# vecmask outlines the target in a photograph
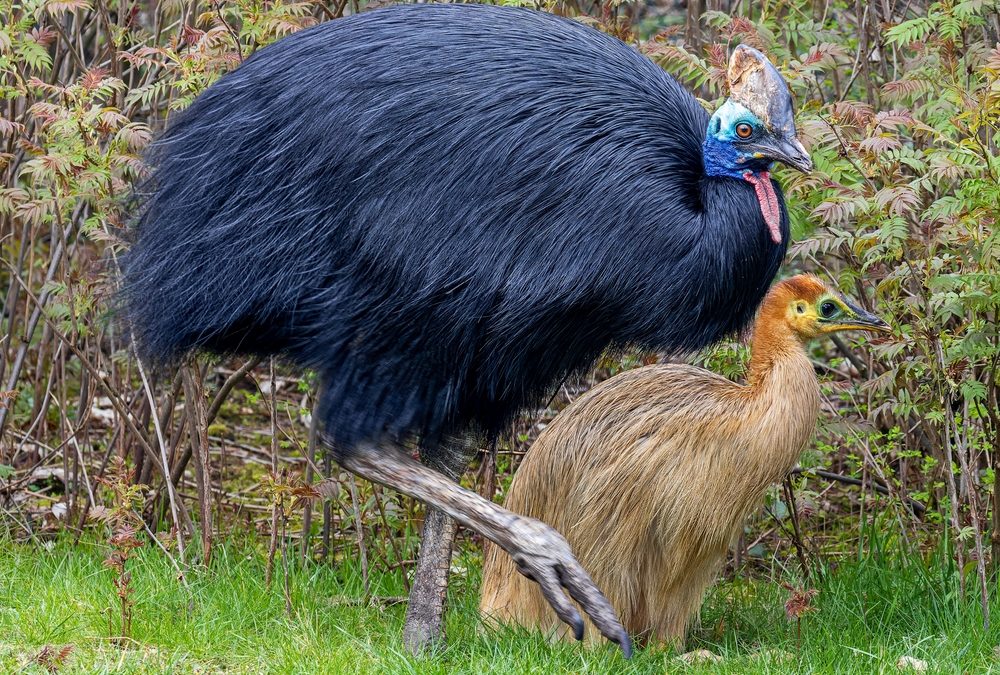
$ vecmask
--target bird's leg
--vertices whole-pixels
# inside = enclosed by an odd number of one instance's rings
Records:
[[[338,460],[343,467],[367,479],[395,489],[444,512],[466,527],[478,532],[501,547],[512,557],[521,573],[538,583],[543,594],[561,620],[572,626],[576,639],[583,639],[584,622],[563,591],[568,592],[603,635],[620,646],[626,657],[631,656],[631,641],[610,604],[575,558],[566,540],[552,528],[537,520],[517,515],[450,481],[439,473],[420,464],[390,444],[362,444],[346,452],[338,451]]]
[[[458,523],[441,510],[427,506],[421,534],[420,549],[412,587],[410,591],[403,633],[404,644],[410,652],[415,654],[431,647],[444,637],[443,622],[446,606],[447,588],[454,542]],[[439,470],[454,481],[467,463],[466,453],[459,447],[442,447],[435,454],[427,453],[427,460],[422,458],[425,465],[433,469]]]
[[[421,532],[420,549],[413,582],[410,591],[403,632],[404,645],[413,655],[431,647],[444,638],[443,623],[453,543],[458,523],[443,512],[435,508],[428,507]]]

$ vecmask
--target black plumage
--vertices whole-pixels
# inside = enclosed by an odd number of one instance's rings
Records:
[[[709,116],[688,92],[633,48],[577,22],[533,11],[472,5],[424,5],[387,8],[328,23],[295,34],[263,49],[210,87],[170,123],[149,154],[152,178],[140,191],[141,209],[124,269],[126,306],[141,354],[162,364],[192,350],[278,354],[322,374],[322,414],[328,437],[345,453],[358,442],[419,436],[432,449],[442,435],[473,425],[493,434],[570,372],[585,368],[606,348],[631,346],[668,351],[694,350],[746,326],[776,273],[788,240],[787,216],[781,204],[782,244],[772,243],[752,184],[734,177],[706,176],[701,153]]]

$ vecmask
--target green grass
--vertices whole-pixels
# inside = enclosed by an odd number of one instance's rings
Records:
[[[264,562],[256,548],[232,543],[219,548],[210,570],[193,568],[186,572],[188,588],[177,581],[176,570],[157,549],[145,545],[131,564],[136,602],[131,640],[121,647],[109,639],[109,619],[119,625],[110,571],[101,564],[107,548],[97,543],[57,543],[49,549],[0,541],[0,672],[46,672],[32,661],[45,645],[75,647],[60,672],[408,673],[695,672],[750,673],[895,673],[898,656],[906,654],[928,661],[931,672],[966,673],[1000,671],[994,652],[998,631],[983,632],[975,597],[959,603],[949,591],[953,583],[933,567],[879,564],[871,560],[855,560],[823,574],[814,603],[818,610],[804,618],[799,649],[795,628],[784,616],[785,589],[768,582],[730,582],[718,585],[705,604],[701,625],[689,639],[688,649],[708,649],[726,657],[722,664],[688,667],[678,663],[674,652],[646,649],[628,663],[612,648],[581,649],[575,644],[550,644],[538,636],[514,629],[484,630],[476,617],[477,562],[471,556],[459,562],[471,572],[456,575],[448,621],[449,646],[431,657],[412,658],[403,651],[400,638],[404,606],[374,607],[354,603],[362,594],[358,570],[313,564],[291,571],[293,614],[286,614],[279,580],[271,590],[264,587]],[[389,597],[403,592],[397,575],[373,578],[373,593]]]

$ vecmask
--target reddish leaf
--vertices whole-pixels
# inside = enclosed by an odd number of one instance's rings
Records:
[[[50,673],[56,673],[64,664],[67,659],[74,650],[74,645],[66,645],[60,648],[54,647],[50,645],[46,645],[33,659],[34,663],[40,666]]]
[[[91,6],[87,0],[48,0],[45,4],[45,9],[51,16],[58,16],[67,13],[71,13],[80,10],[90,10]]]
[[[719,43],[715,43],[709,47],[706,60],[712,67],[720,69],[724,71],[728,68],[728,62],[725,47]]]
[[[17,397],[18,393],[16,390],[11,390],[9,391],[0,391],[0,409],[6,408],[9,404],[11,402]]]
[[[989,70],[1000,73],[1000,43],[994,49],[990,50],[985,67]]]
[[[30,33],[32,40],[42,46],[48,46],[54,41],[58,34],[53,29],[47,28],[33,28]]]
[[[0,136],[12,136],[12,135],[24,133],[25,129],[24,125],[20,123],[0,117]]]
[[[892,99],[900,99],[909,96],[917,95],[926,91],[934,84],[925,79],[913,78],[911,79],[905,78],[886,83],[882,88],[882,92],[888,97]]]
[[[901,109],[899,110],[881,111],[875,114],[875,123],[876,129],[888,129],[894,127],[911,125],[914,121],[912,114],[909,110]]]
[[[875,198],[876,203],[882,207],[888,207],[889,212],[894,215],[901,215],[912,212],[916,208],[919,203],[919,199],[915,191],[908,186],[896,186],[898,187],[884,188],[876,193]]]
[[[872,137],[867,138],[860,142],[859,146],[861,150],[874,154],[878,154],[897,149],[902,146],[897,136],[892,135],[880,134]]]
[[[847,60],[847,54],[841,46],[834,43],[821,43],[811,47],[805,58],[801,61],[804,66],[822,65],[831,67],[836,65],[839,60]]]
[[[834,121],[853,126],[864,127],[868,125],[873,116],[872,108],[866,104],[858,102],[846,101],[842,101],[833,104],[831,112]]]
[[[99,67],[95,67],[88,70],[81,78],[81,85],[86,91],[90,91],[98,87],[106,76],[110,71],[107,68]]]
[[[737,16],[733,18],[728,27],[729,35],[733,36],[742,34],[747,35],[756,35],[757,32],[755,27],[749,19],[741,16]]]
[[[200,30],[188,25],[184,25],[182,29],[181,43],[185,45],[194,45],[198,43],[205,34],[205,31]]]
[[[812,589],[794,588],[787,584],[781,585],[791,592],[790,598],[786,601],[785,606],[786,615],[789,620],[797,620],[803,615],[816,609],[810,605],[813,598],[819,593],[818,589]]]

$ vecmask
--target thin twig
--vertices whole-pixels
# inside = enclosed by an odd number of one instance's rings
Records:
[[[272,479],[275,485],[279,482],[278,473],[278,429],[276,399],[276,389],[274,360],[273,356],[269,362],[270,387],[269,394],[271,434],[271,467]],[[278,543],[279,512],[281,508],[280,495],[276,492],[272,496],[272,507],[271,530],[266,569],[266,586],[270,588],[273,576],[274,561]]]
[[[364,590],[364,596],[366,599],[370,597],[370,586],[367,549],[365,544],[363,523],[360,512],[356,477],[352,472],[349,476],[349,486],[351,498],[361,565]]]
[[[193,358],[183,369],[183,374],[186,404],[191,416],[188,425],[191,446],[195,459],[195,472],[198,491],[198,499],[201,521],[201,535],[203,564],[208,566],[211,562],[213,531],[211,504],[211,473],[204,399],[201,378],[196,362]]]
[[[783,488],[785,493],[785,497],[791,517],[793,528],[793,543],[797,553],[805,582],[808,583],[810,576],[810,566],[808,562],[801,533],[797,507],[790,475],[785,477],[783,484]]]
[[[891,496],[890,492],[886,487],[871,480],[866,483],[860,479],[828,471],[816,469],[806,469],[799,467],[791,469],[791,474],[813,475],[828,480],[862,487],[866,486],[883,495],[887,496]],[[926,506],[919,502],[908,497],[906,501],[911,510],[918,515],[922,515],[926,510]]]

